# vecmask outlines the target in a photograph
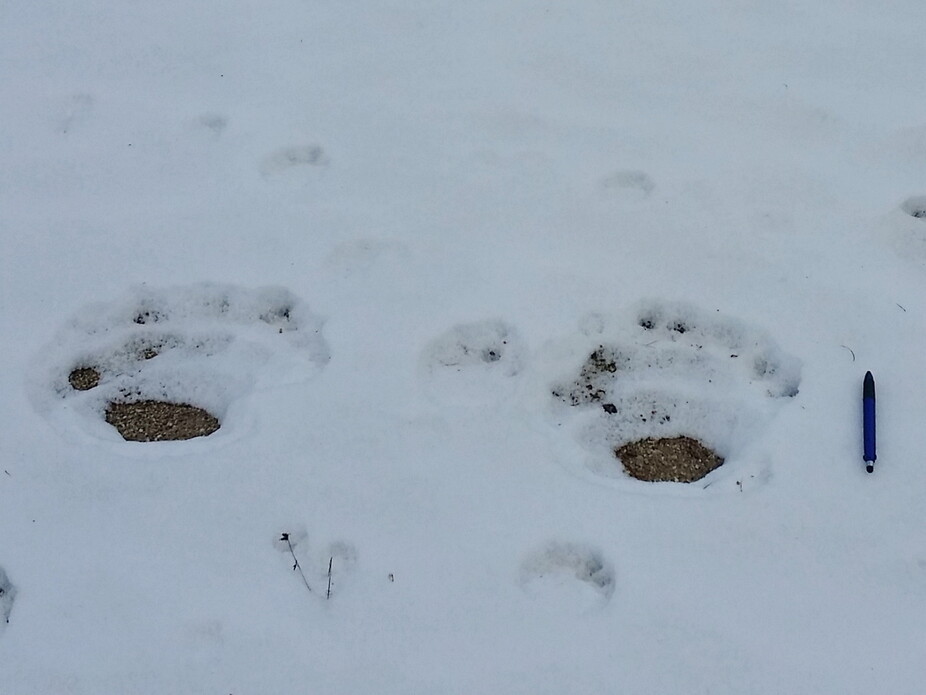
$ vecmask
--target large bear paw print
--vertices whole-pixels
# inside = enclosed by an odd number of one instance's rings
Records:
[[[629,319],[586,321],[585,335],[575,346],[584,345],[584,353],[573,375],[552,387],[552,396],[570,412],[559,412],[572,423],[574,434],[592,454],[585,466],[600,476],[618,479],[629,477],[655,482],[695,482],[721,467],[727,459],[735,459],[774,414],[778,407],[799,393],[800,369],[798,360],[782,351],[770,336],[739,321],[720,317],[683,303],[647,302]]]
[[[246,289],[234,286],[203,283],[161,290],[143,287],[116,302],[85,307],[60,332],[53,343],[39,354],[30,379],[31,396],[38,409],[66,433],[80,432],[102,439],[148,442],[190,439],[236,428],[231,406],[256,389],[301,380],[314,375],[329,360],[328,347],[321,333],[321,321],[295,296],[283,288]]]

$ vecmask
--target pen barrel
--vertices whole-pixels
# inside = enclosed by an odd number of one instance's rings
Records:
[[[863,398],[863,419],[864,441],[864,461],[876,461],[876,431],[875,398]]]

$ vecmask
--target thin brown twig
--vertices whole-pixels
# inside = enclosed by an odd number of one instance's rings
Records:
[[[311,592],[313,592],[302,569],[295,555],[293,546],[288,533],[283,533],[280,540],[286,541],[290,552],[294,561],[293,570],[298,570],[307,589]]]
[[[328,575],[328,583],[326,596],[326,600],[330,598],[331,593],[332,573],[333,556],[331,556],[329,560]]]

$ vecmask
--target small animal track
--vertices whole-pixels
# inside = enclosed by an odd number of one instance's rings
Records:
[[[902,204],[901,208],[904,212],[912,217],[919,219],[926,220],[926,196],[919,196],[909,198]]]
[[[317,167],[327,165],[329,161],[327,156],[322,147],[316,144],[290,146],[278,150],[266,156],[262,161],[261,170],[265,175],[280,173],[298,167]]]
[[[16,594],[16,588],[10,580],[2,567],[0,567],[0,636],[5,631],[6,625],[10,622],[10,618]]]
[[[881,220],[878,236],[887,240],[895,252],[907,263],[911,263],[921,268],[926,267],[926,196],[921,195],[908,198],[888,214],[884,215]]]
[[[189,286],[161,289],[141,287],[120,301],[86,307],[61,331],[53,343],[40,352],[29,377],[30,395],[38,410],[67,433],[78,429],[101,439],[115,439],[119,435],[106,422],[135,434],[124,438],[142,441],[185,438],[209,434],[220,426],[226,428],[225,418],[232,403],[259,387],[302,380],[312,376],[329,360],[328,347],[321,333],[321,322],[300,300],[283,288],[246,289],[234,286],[204,283]],[[186,436],[150,436],[144,431],[146,411],[152,422],[160,419],[168,429],[183,430],[188,423],[201,429],[188,431]],[[171,404],[176,412],[166,412],[164,404]],[[133,404],[131,409],[113,407],[120,404]],[[205,412],[212,420],[193,411]]]
[[[586,337],[575,343],[585,345],[584,357],[571,378],[560,381],[551,390],[554,398],[568,407],[574,434],[592,455],[586,466],[598,475],[621,480],[629,475],[615,453],[631,443],[645,443],[644,449],[635,446],[623,450],[645,458],[636,461],[633,470],[652,470],[662,444],[678,458],[686,451],[698,451],[698,465],[690,467],[678,459],[671,464],[684,474],[644,479],[690,481],[729,460],[736,461],[738,455],[758,434],[780,405],[799,393],[800,367],[797,359],[783,352],[769,336],[738,321],[721,317],[682,303],[647,302],[630,316],[609,321],[599,315],[583,322]]]
[[[467,402],[482,402],[493,395],[500,398],[509,393],[514,386],[514,378],[521,372],[523,355],[520,340],[514,328],[502,321],[491,320],[457,325],[430,343],[422,354],[422,367],[426,383],[432,395],[438,400],[462,403]]]
[[[200,116],[197,120],[197,125],[211,133],[214,137],[218,137],[222,135],[226,129],[228,124],[226,117],[216,113],[207,113]]]
[[[655,188],[655,183],[646,172],[638,170],[619,170],[601,179],[601,188],[610,197],[626,202],[638,201],[647,198]]]
[[[585,545],[568,542],[550,542],[529,553],[523,560],[520,567],[519,580],[521,586],[527,594],[538,599],[556,603],[567,602],[582,609],[586,609],[605,604],[610,600],[615,588],[615,575],[612,567],[598,550]]]

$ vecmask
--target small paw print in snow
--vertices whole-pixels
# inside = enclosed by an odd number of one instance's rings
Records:
[[[66,434],[82,433],[102,440],[165,441],[209,436],[221,428],[226,437],[241,426],[241,418],[231,417],[231,406],[258,387],[299,381],[313,376],[329,359],[327,344],[321,334],[321,322],[302,301],[283,288],[248,289],[227,285],[203,283],[188,286],[160,289],[141,287],[119,301],[85,307],[62,329],[56,339],[38,355],[29,376],[29,391],[36,408]]]
[[[615,574],[612,566],[597,549],[579,543],[552,541],[528,553],[521,562],[519,576],[520,586],[529,596],[553,606],[565,607],[569,610],[586,610],[605,605],[613,595],[615,587]]]
[[[228,125],[228,121],[226,117],[217,113],[207,113],[201,115],[197,120],[197,125],[217,138],[223,134]]]
[[[917,196],[909,198],[902,204],[901,208],[904,212],[912,217],[926,221],[926,196]]]
[[[655,183],[646,172],[638,170],[620,170],[612,173],[601,180],[600,185],[602,190],[608,197],[625,202],[639,201],[649,197],[655,188]]]
[[[921,268],[926,266],[926,196],[920,195],[908,198],[890,212],[882,216],[879,223],[875,228],[878,237],[887,241],[894,250],[905,262],[913,264]]]
[[[799,360],[782,351],[770,336],[743,323],[683,303],[646,302],[629,317],[607,322],[597,316],[595,332],[584,331],[585,337],[573,344],[585,344],[584,355],[572,376],[555,384],[551,390],[555,400],[569,407],[560,414],[569,421],[573,434],[591,454],[585,466],[597,475],[616,480],[632,477],[648,481],[694,482],[708,475],[739,455],[760,433],[779,406],[796,395],[800,384]],[[738,489],[733,481],[743,478],[742,466],[728,469],[729,489]]]
[[[9,623],[16,594],[16,588],[10,580],[2,567],[0,567],[0,636],[4,632],[8,623]]]
[[[285,147],[269,154],[262,160],[261,171],[266,175],[281,173],[295,168],[314,167],[319,167],[327,165],[329,161],[324,149],[316,144],[305,144]]]
[[[523,358],[521,342],[514,328],[501,320],[489,320],[457,325],[431,342],[423,352],[421,361],[424,381],[431,395],[438,400],[457,403],[482,402],[493,397],[504,398],[514,387],[515,377],[521,372]]]

